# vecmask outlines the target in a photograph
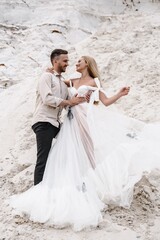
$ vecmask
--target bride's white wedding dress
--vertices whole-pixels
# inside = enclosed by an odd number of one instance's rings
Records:
[[[102,219],[102,211],[105,205],[110,203],[126,207],[129,207],[132,199],[133,188],[135,184],[141,177],[144,171],[149,171],[156,167],[160,168],[160,154],[159,150],[160,138],[160,125],[145,124],[112,111],[108,108],[93,104],[95,100],[98,101],[99,95],[99,91],[103,91],[100,87],[99,79],[95,79],[98,88],[95,88],[83,85],[77,89],[70,87],[69,90],[71,96],[77,94],[83,96],[90,90],[94,90],[89,103],[82,103],[71,108],[68,112],[56,142],[50,152],[42,182],[21,194],[12,196],[10,202],[14,209],[21,214],[26,213],[32,221],[50,224],[57,227],[72,226],[74,230],[80,230],[86,227],[97,226]]]

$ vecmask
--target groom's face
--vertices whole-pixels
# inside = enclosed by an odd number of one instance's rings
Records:
[[[65,72],[68,65],[68,60],[69,62],[68,55],[66,54],[62,54],[58,56],[56,60],[57,67],[59,72]]]

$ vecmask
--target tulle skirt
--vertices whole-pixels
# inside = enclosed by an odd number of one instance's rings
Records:
[[[154,168],[160,168],[160,154],[159,150],[160,138],[160,124],[146,124],[124,116],[107,108],[84,103],[72,108],[70,116],[66,116],[63,125],[55,143],[50,151],[44,175],[42,182],[23,193],[11,197],[10,203],[18,214],[26,213],[32,221],[49,224],[58,227],[63,227],[70,226],[77,231],[87,227],[96,227],[102,220],[103,210],[105,206],[111,203],[117,205],[125,207],[129,207],[133,198],[133,190],[135,183],[139,181],[144,171],[150,171]]]

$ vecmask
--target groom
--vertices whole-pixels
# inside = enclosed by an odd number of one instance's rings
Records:
[[[68,106],[73,106],[85,101],[84,98],[76,97],[71,98],[73,99],[67,100],[68,92],[66,84],[63,82],[63,78],[61,75],[62,72],[65,72],[68,65],[68,51],[61,49],[56,49],[52,51],[50,58],[53,68],[53,73],[49,72],[45,72],[41,77],[38,83],[36,95],[36,105],[34,114],[33,119],[33,123],[32,128],[36,135],[37,149],[37,160],[34,173],[34,186],[42,181],[47,159],[51,146],[53,138],[55,138],[58,133],[60,129],[60,118],[63,107]]]

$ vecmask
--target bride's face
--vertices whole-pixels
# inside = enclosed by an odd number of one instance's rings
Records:
[[[85,60],[82,58],[80,58],[77,63],[76,66],[76,71],[81,73],[87,68],[87,64]]]

